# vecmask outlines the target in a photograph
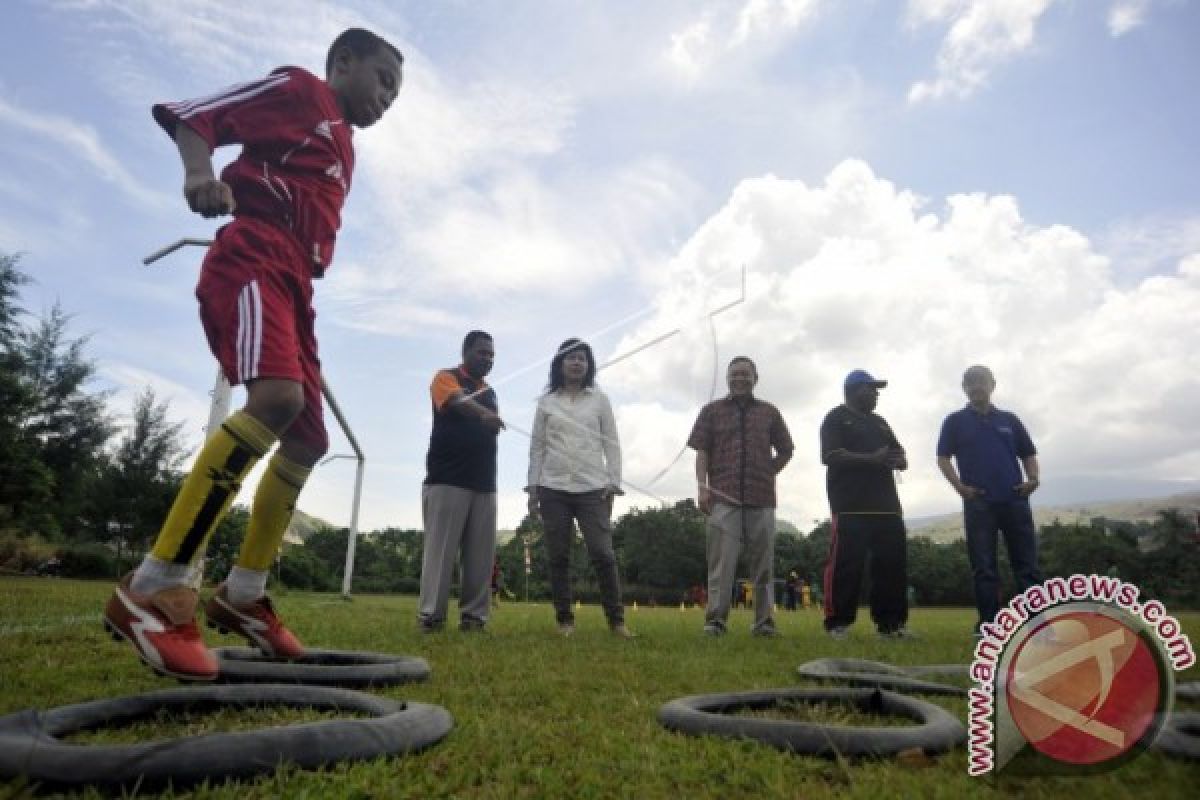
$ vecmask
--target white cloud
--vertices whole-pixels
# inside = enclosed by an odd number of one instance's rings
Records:
[[[194,64],[207,79],[202,87],[211,90],[210,81],[229,82],[248,79],[267,60],[274,63],[323,65],[325,53],[334,36],[345,28],[364,22],[363,15],[334,3],[305,3],[302,8],[290,0],[265,0],[248,4],[233,0],[175,0],[169,4],[149,0],[59,0],[55,3],[60,11],[71,11],[85,16],[98,40],[119,50],[130,34],[152,44],[160,58],[168,54],[177,63]],[[373,6],[371,15],[390,22],[395,22],[384,6]],[[116,75],[121,75],[128,65],[122,63]]]
[[[1157,214],[1118,221],[1098,237],[1098,246],[1113,261],[1117,282],[1122,285],[1130,285],[1156,273],[1171,273],[1182,259],[1200,251],[1200,215]]]
[[[1107,23],[1110,34],[1114,37],[1119,37],[1142,25],[1149,10],[1150,0],[1117,0],[1110,8],[1107,19]]]
[[[910,104],[947,97],[965,98],[983,86],[996,68],[1032,46],[1038,20],[1054,0],[909,0],[907,15],[909,24],[913,26],[950,23],[937,57],[937,78],[916,82],[910,89],[908,97]]]
[[[117,157],[106,147],[93,127],[60,115],[40,113],[16,106],[0,98],[0,126],[18,130],[24,135],[32,135],[52,142],[60,148],[58,155],[73,160],[82,160],[101,178],[144,207],[153,208],[168,202],[167,195],[144,186],[128,172]]]
[[[921,198],[876,176],[866,164],[848,160],[833,170],[820,187],[770,176],[741,182],[726,205],[695,232],[672,263],[658,302],[665,311],[626,337],[625,346],[672,326],[684,309],[704,308],[717,294],[710,283],[726,283],[730,265],[744,260],[750,267],[748,301],[717,319],[721,370],[732,355],[748,354],[760,364],[760,396],[780,406],[799,449],[780,481],[781,516],[803,522],[826,514],[822,469],[817,459],[816,434],[824,414],[841,400],[841,380],[850,369],[862,367],[893,381],[881,396],[880,409],[909,451],[911,468],[900,490],[910,514],[932,513],[948,505],[948,489],[934,467],[934,445],[942,418],[964,402],[958,387],[961,371],[970,363],[988,363],[998,376],[997,404],[1019,412],[1040,446],[1047,476],[1095,472],[1102,463],[1117,473],[1160,478],[1193,478],[1200,473],[1200,434],[1193,422],[1200,352],[1194,345],[1194,310],[1200,303],[1200,253],[1172,270],[1123,289],[1113,282],[1111,265],[1080,232],[1062,225],[1034,226],[1023,220],[1014,197],[973,194],[951,196],[940,213],[932,213]],[[712,364],[705,326],[693,325],[681,336],[617,367],[605,380],[622,388],[618,414],[631,482],[646,481],[685,440],[696,412],[705,399]],[[666,496],[687,496],[692,490],[690,453],[658,486]]]
[[[789,37],[815,18],[820,8],[820,0],[747,0],[738,6],[724,2],[712,3],[683,27],[670,35],[670,45],[665,54],[667,62],[687,79],[696,80],[716,65],[725,70],[730,59],[747,59],[758,62],[773,54]]]
[[[543,177],[529,168],[497,169],[458,186],[430,191],[424,201],[406,210],[403,224],[396,226],[394,205],[404,200],[388,196],[386,176],[372,175],[367,197],[379,199],[379,205],[368,203],[366,232],[373,255],[357,264],[340,264],[333,276],[341,301],[355,307],[362,320],[374,320],[373,329],[399,333],[412,330],[412,320],[397,317],[388,310],[396,306],[443,306],[446,295],[458,297],[455,313],[427,311],[423,316],[436,325],[457,326],[471,310],[481,306],[494,310],[499,302],[515,315],[526,309],[533,314],[550,302],[581,297],[597,287],[637,276],[643,266],[662,256],[649,242],[662,240],[691,216],[690,203],[697,189],[690,180],[668,164],[652,159],[603,172],[579,169],[559,178]]]
[[[152,389],[158,402],[165,402],[169,405],[168,419],[173,422],[184,422],[183,434],[189,448],[196,449],[203,443],[204,434],[202,428],[208,417],[210,406],[210,398],[152,371],[127,363],[109,362],[102,365],[99,371],[100,376],[113,384],[114,393],[108,405],[118,416],[122,425],[130,424],[135,398],[148,388]]]

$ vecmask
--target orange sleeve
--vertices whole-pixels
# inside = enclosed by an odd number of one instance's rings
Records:
[[[435,408],[439,411],[443,411],[447,403],[453,396],[461,392],[462,388],[453,373],[448,370],[441,370],[435,375],[430,387],[431,397]]]

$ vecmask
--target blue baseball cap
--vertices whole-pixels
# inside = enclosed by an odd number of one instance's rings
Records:
[[[887,381],[874,378],[871,374],[864,370],[856,369],[847,375],[844,382],[844,389],[849,389],[852,387],[865,384],[871,385],[877,388],[883,388],[887,386]]]

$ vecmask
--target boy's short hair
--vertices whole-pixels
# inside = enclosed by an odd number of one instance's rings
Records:
[[[331,73],[337,52],[343,48],[349,48],[356,57],[362,58],[370,56],[377,52],[382,46],[389,49],[401,65],[404,61],[402,53],[394,46],[378,35],[363,28],[350,28],[341,33],[333,42],[328,50],[326,64],[326,77]]]

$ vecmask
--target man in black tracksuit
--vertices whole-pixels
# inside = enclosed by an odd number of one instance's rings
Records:
[[[844,639],[856,617],[864,564],[869,552],[871,573],[870,600],[872,617],[882,638],[911,638],[905,626],[908,612],[906,596],[907,575],[905,529],[893,471],[907,469],[905,452],[885,420],[874,412],[880,389],[888,384],[861,370],[854,370],[844,381],[845,403],[831,410],[823,421],[820,433],[822,462],[827,465],[827,492],[831,509],[832,537],[824,578],[825,628],[832,638]]]

